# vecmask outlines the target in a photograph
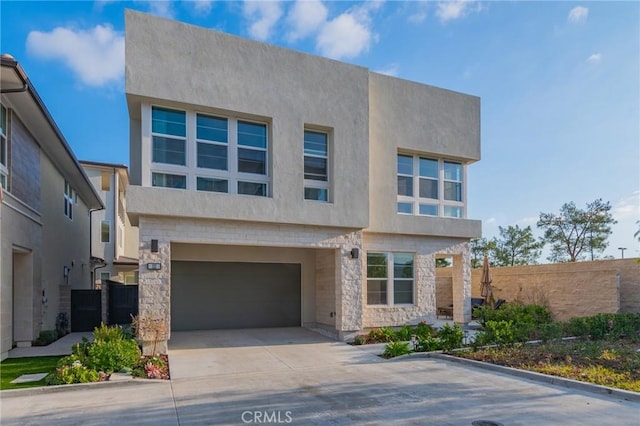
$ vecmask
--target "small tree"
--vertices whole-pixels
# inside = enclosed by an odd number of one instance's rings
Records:
[[[551,213],[541,213],[537,226],[544,230],[544,241],[551,245],[551,253],[547,258],[552,262],[572,262],[586,258],[589,253],[592,260],[608,246],[608,238],[612,232],[611,225],[617,222],[610,213],[611,207],[610,203],[598,199],[588,204],[584,210],[577,208],[574,202],[566,203],[562,206],[558,215]]]
[[[517,225],[504,228],[499,226],[500,237],[496,242],[494,249],[494,255],[497,266],[509,266],[535,264],[540,256],[542,247],[544,246],[544,242],[536,240],[533,235],[531,227],[521,228]]]
[[[471,241],[470,249],[471,251],[471,264],[472,268],[482,268],[483,260],[485,255],[489,257],[490,265],[495,267],[494,253],[496,245],[496,238],[489,240],[483,237],[483,238],[476,239]]]

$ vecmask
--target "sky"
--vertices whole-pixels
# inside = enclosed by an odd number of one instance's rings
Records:
[[[620,247],[626,247],[625,257],[640,257],[640,245],[634,237],[640,216],[640,2],[542,1],[535,2],[425,1],[344,2],[340,1],[108,1],[41,2],[1,0],[0,5],[0,53],[9,53],[19,61],[79,159],[128,164],[128,114],[124,92],[124,8],[132,9],[366,67],[370,70],[481,97],[482,160],[468,167],[468,218],[483,220],[483,236],[490,238],[498,234],[498,226],[532,226],[535,235],[542,235],[535,225],[541,212],[558,212],[563,204],[572,201],[581,207],[599,198],[611,202],[615,223],[605,255],[620,258]]]

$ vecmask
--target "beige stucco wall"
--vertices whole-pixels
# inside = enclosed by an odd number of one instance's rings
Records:
[[[334,249],[318,249],[316,253],[315,278],[315,300],[316,304],[315,309],[315,322],[335,327],[336,319],[336,285],[335,281],[336,273],[336,261],[338,254]]]
[[[435,158],[449,159],[468,164],[480,159],[480,98],[371,72],[369,76],[370,98],[370,115],[369,119],[370,135],[370,232],[441,236],[448,237],[473,238],[481,236],[481,222],[477,220],[401,215],[396,212],[397,190],[397,155],[399,151],[429,155]],[[466,200],[466,175],[462,198]]]
[[[612,260],[496,268],[491,268],[495,298],[502,298],[508,301],[519,300],[526,303],[539,303],[548,306],[557,320],[566,320],[573,317],[590,316],[599,313],[632,312],[640,312],[640,266],[635,259],[626,259],[622,260]],[[480,297],[481,269],[472,269],[472,297]],[[445,283],[450,273],[450,268],[437,268],[437,274]]]
[[[368,69],[245,39],[132,11],[126,11],[126,88],[131,123],[131,185],[128,195],[128,212],[134,216],[147,213],[181,217],[209,218],[214,211],[216,217],[223,219],[334,226],[363,229],[369,224],[369,197]],[[153,104],[227,116],[254,119],[269,123],[269,153],[270,197],[258,197],[145,187],[150,186],[151,140],[142,128],[150,127],[150,121],[143,116],[143,104]],[[305,125],[326,129],[329,133],[331,202],[325,204],[303,199],[303,142]]]

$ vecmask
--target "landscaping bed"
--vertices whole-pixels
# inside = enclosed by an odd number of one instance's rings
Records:
[[[629,339],[599,341],[585,340],[558,341],[535,344],[518,344],[509,346],[485,348],[474,350],[455,351],[450,354],[460,357],[530,371],[632,391],[640,392],[640,342]]]

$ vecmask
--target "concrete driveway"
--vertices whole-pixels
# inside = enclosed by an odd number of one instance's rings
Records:
[[[360,347],[353,347],[302,329],[275,329],[182,333],[173,333],[169,348],[172,377],[170,382],[134,380],[121,385],[102,384],[57,390],[40,390],[9,396],[2,391],[2,426],[28,424],[65,425],[138,424],[161,425],[276,424],[330,425],[373,424],[470,425],[477,420],[489,420],[508,425],[640,425],[640,404],[572,389],[545,384],[440,360],[416,357],[388,361],[382,360]]]

